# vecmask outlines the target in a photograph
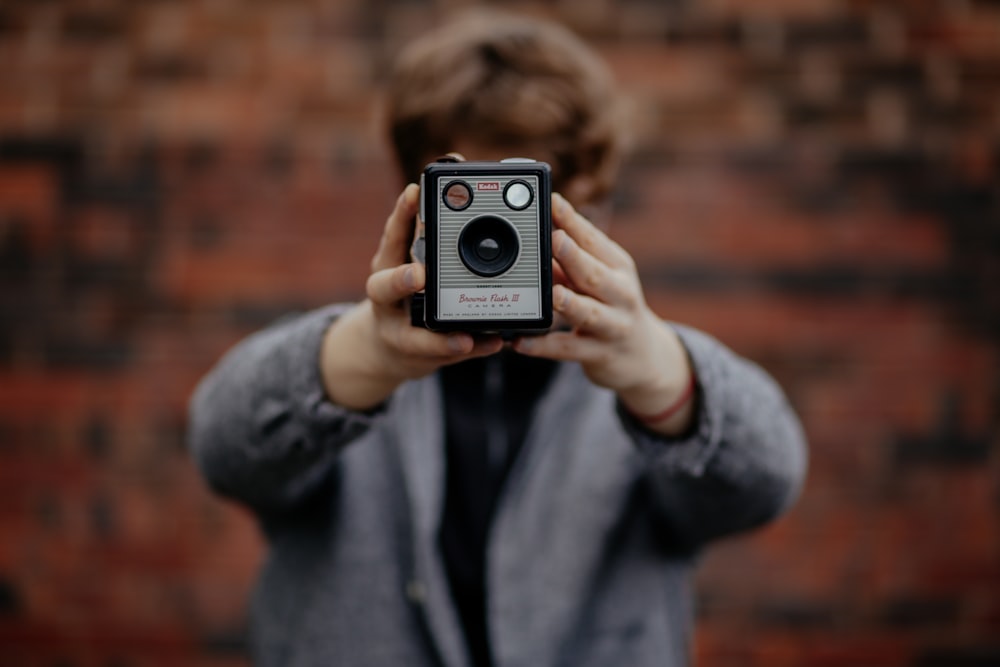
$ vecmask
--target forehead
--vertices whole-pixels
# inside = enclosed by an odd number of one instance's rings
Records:
[[[549,163],[553,170],[552,177],[553,190],[565,196],[575,207],[602,203],[593,199],[593,180],[588,174],[574,174],[567,179],[567,174],[558,173],[559,165],[554,163],[554,153],[545,151],[543,147],[514,143],[504,146],[498,146],[459,138],[452,145],[451,152],[456,153],[466,160],[473,161],[497,161],[514,157],[528,158]],[[435,160],[440,155],[434,155],[425,160],[425,164]]]
[[[454,145],[453,151],[459,154],[467,160],[474,161],[497,161],[514,157],[529,158],[541,161],[550,161],[549,157],[540,153],[537,148],[533,149],[526,146],[521,146],[514,144],[507,146],[493,146],[466,140],[457,140]]]

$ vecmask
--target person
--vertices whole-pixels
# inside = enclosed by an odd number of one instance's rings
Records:
[[[256,665],[546,666],[687,665],[692,627],[692,576],[697,555],[713,540],[763,524],[787,508],[798,494],[807,462],[803,433],[781,390],[767,374],[705,333],[660,318],[647,306],[633,258],[580,211],[600,211],[613,185],[622,145],[612,79],[600,59],[566,28],[542,20],[490,13],[462,17],[418,39],[401,53],[388,83],[384,116],[406,185],[389,214],[361,303],[333,305],[277,323],[235,346],[200,383],[190,403],[190,446],[212,489],[253,508],[270,548],[253,599],[251,642]],[[431,332],[411,324],[405,300],[425,286],[424,266],[409,257],[422,165],[449,151],[480,160],[522,155],[551,163],[553,180],[553,307],[560,324],[544,335],[502,340],[497,336]]]

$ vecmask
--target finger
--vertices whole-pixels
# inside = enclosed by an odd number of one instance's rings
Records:
[[[504,343],[498,336],[475,338],[470,333],[460,332],[447,334],[437,333],[423,328],[410,325],[408,321],[400,320],[396,326],[388,330],[391,345],[408,357],[422,358],[430,365],[438,367],[474,357],[487,355],[499,351]]]
[[[478,337],[474,338],[474,345],[472,350],[464,356],[465,359],[476,357],[487,356],[497,353],[503,348],[504,342],[499,336],[486,336],[484,337]]]
[[[446,339],[446,352],[436,355],[433,362],[437,366],[441,366],[461,362],[475,357],[488,356],[500,351],[503,346],[503,341],[499,336],[475,337],[462,333],[443,334],[427,332],[436,337]]]
[[[561,195],[557,193],[552,196],[553,222],[556,228],[565,230],[575,241],[589,253],[609,265],[615,267],[627,267],[635,264],[628,252],[575,210],[571,204]]]
[[[561,265],[555,260],[553,260],[552,265],[553,284],[561,284],[573,288],[572,282],[566,274]]]
[[[560,285],[553,287],[553,309],[564,317],[571,327],[581,332],[606,340],[613,340],[624,336],[628,332],[629,321],[624,313],[590,297],[578,294]]]
[[[366,285],[366,293],[370,300],[377,306],[385,307],[390,306],[397,306],[400,301],[424,288],[426,272],[423,265],[418,263],[411,263],[380,270],[369,276]]]
[[[387,219],[379,245],[371,263],[371,268],[373,272],[399,265],[407,261],[409,254],[408,246],[412,233],[419,200],[419,186],[411,183],[406,187],[397,200],[394,208]]]
[[[529,356],[545,358],[562,361],[573,361],[583,363],[592,363],[597,361],[606,353],[607,345],[601,341],[569,332],[558,331],[539,336],[524,337],[516,339],[513,343],[513,347],[516,352]]]
[[[393,327],[386,329],[384,335],[392,347],[407,357],[421,358],[435,366],[443,365],[474,350],[474,341],[472,336],[466,333],[441,334],[419,327],[412,326],[408,320],[400,319]]]
[[[600,261],[581,247],[563,230],[558,230],[552,235],[553,255],[558,262],[565,276],[578,292],[593,296],[606,303],[614,305],[631,305],[635,299],[630,287],[622,273],[611,269],[608,265]]]

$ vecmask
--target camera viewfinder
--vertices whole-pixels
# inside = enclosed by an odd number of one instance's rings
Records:
[[[470,186],[463,181],[452,181],[446,185],[443,191],[443,201],[448,208],[455,211],[460,211],[469,207],[472,202],[472,194]]]

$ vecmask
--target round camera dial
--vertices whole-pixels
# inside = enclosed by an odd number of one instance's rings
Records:
[[[533,201],[533,192],[529,184],[522,180],[513,180],[504,187],[503,198],[506,205],[510,208],[516,210],[522,210],[528,207]]]
[[[456,211],[464,210],[470,206],[473,198],[470,186],[465,181],[455,180],[446,184],[442,191],[442,199],[444,204],[450,209]]]

